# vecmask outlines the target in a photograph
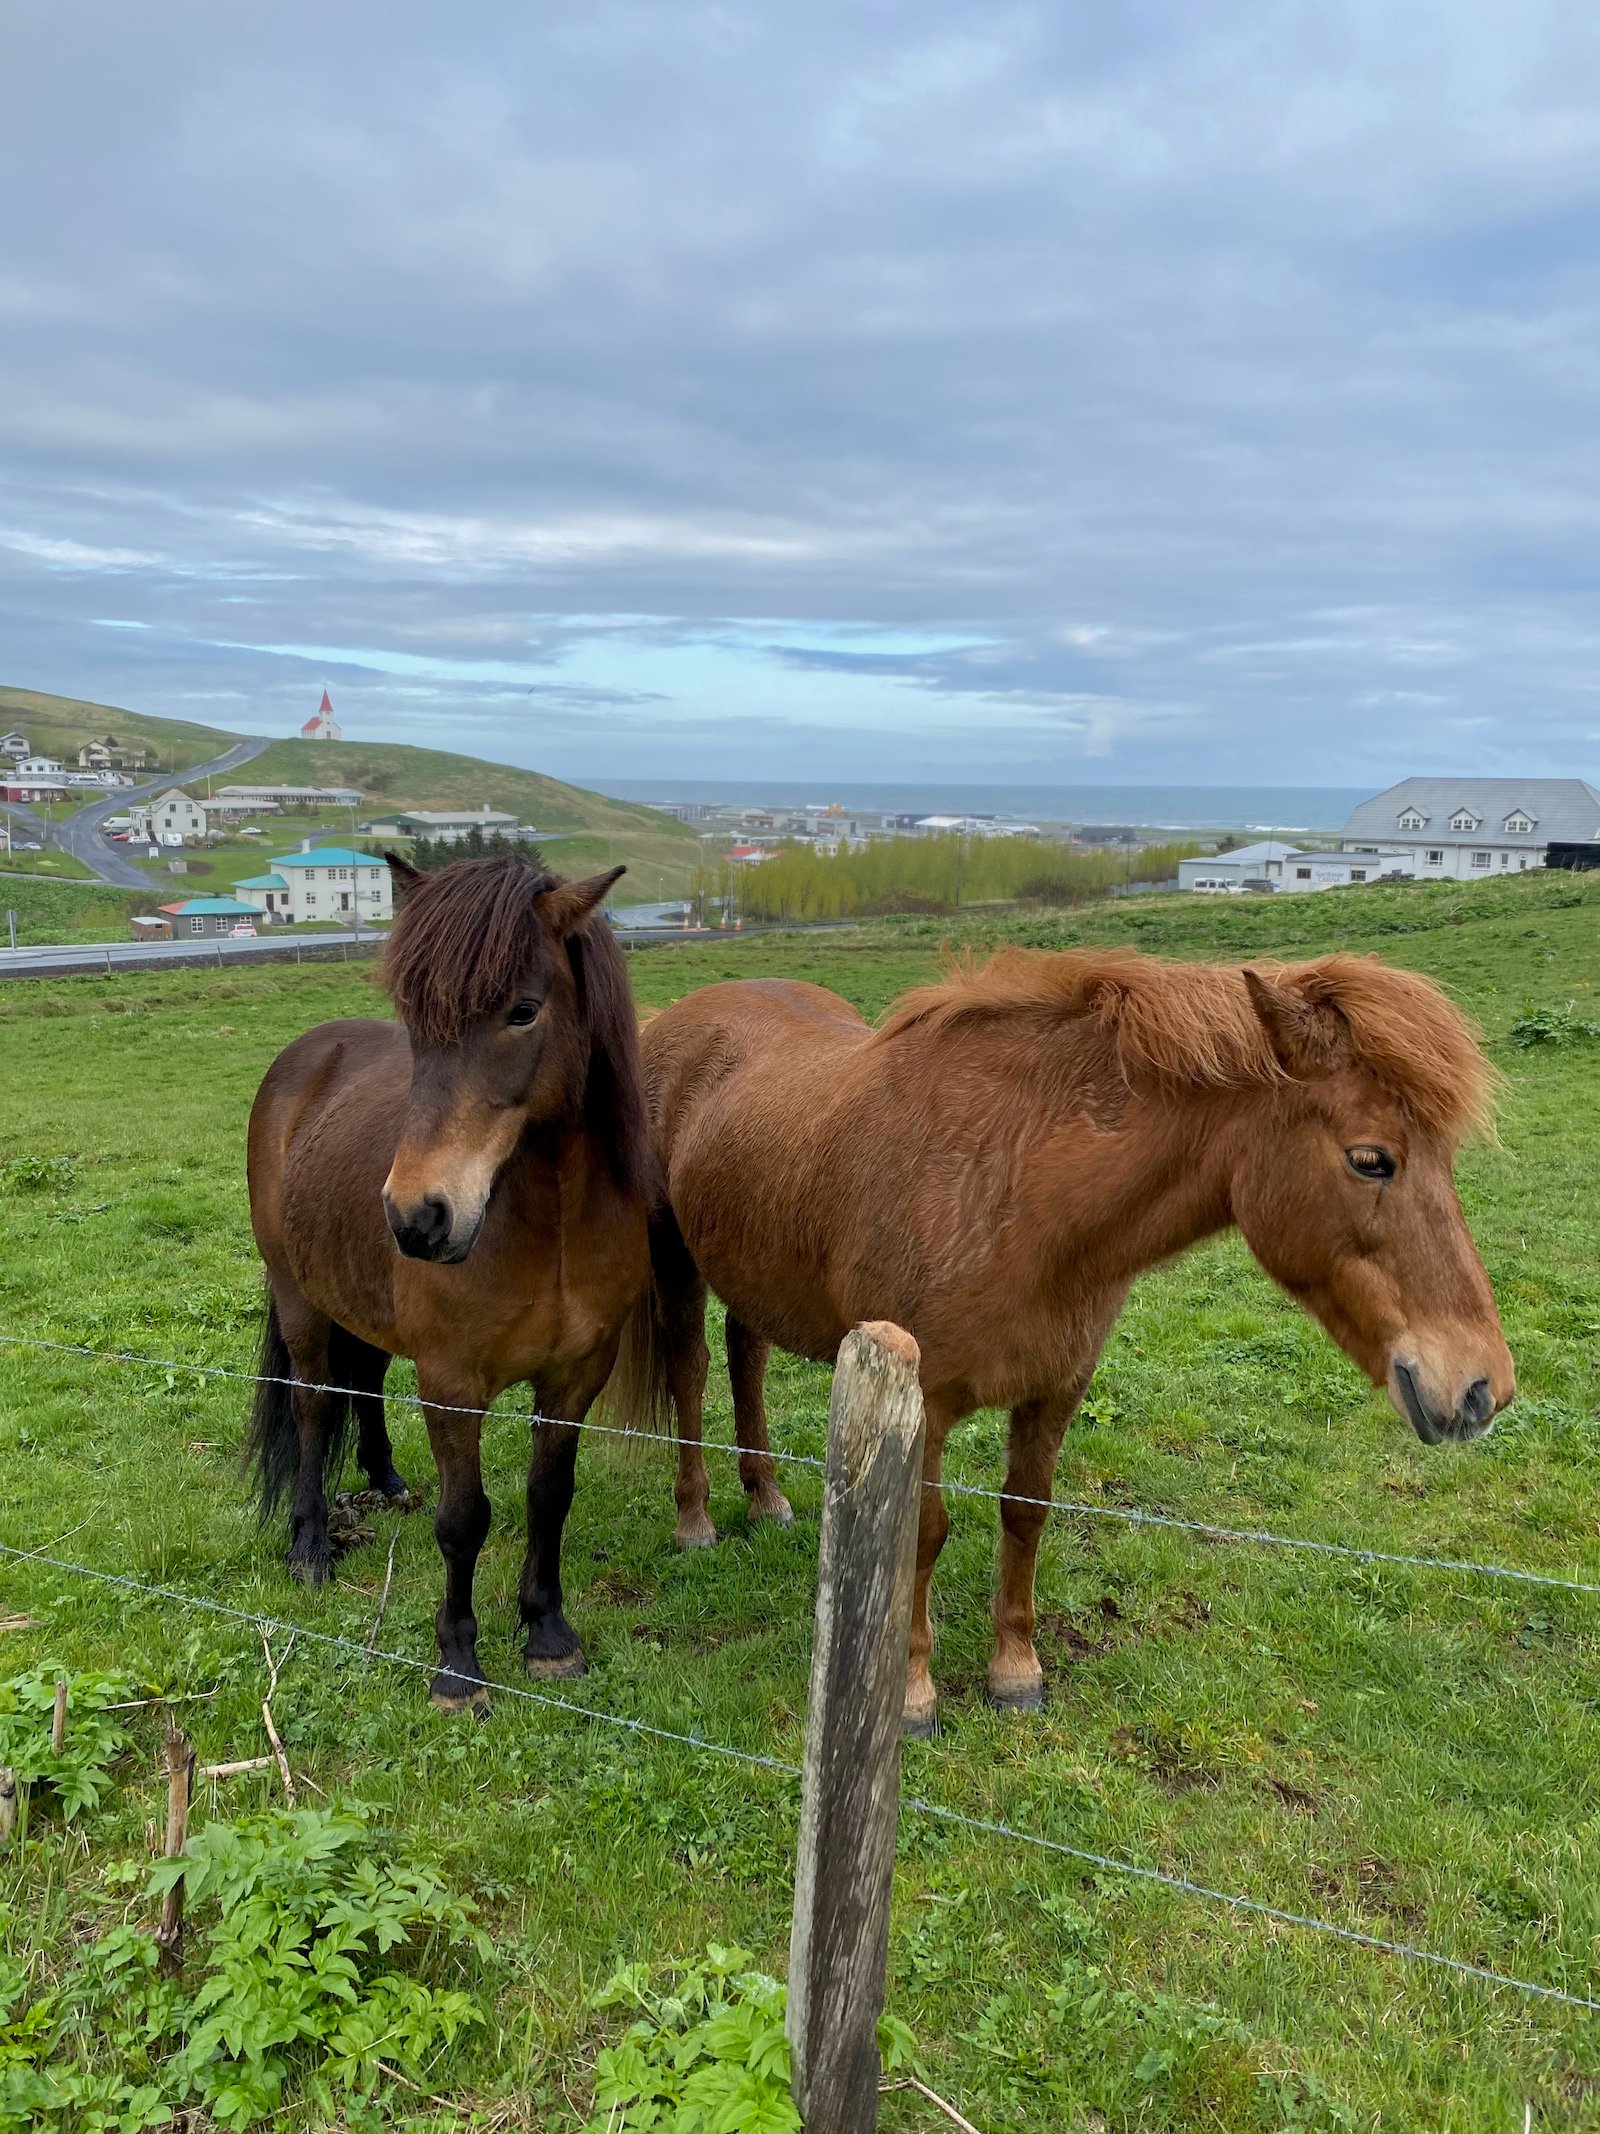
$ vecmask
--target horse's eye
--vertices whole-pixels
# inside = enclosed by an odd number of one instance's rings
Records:
[[[1362,1179],[1380,1182],[1392,1179],[1395,1175],[1397,1166],[1393,1157],[1387,1150],[1373,1146],[1357,1146],[1346,1151],[1346,1160],[1353,1173]]]
[[[541,1002],[525,1000],[514,1004],[507,1013],[506,1021],[510,1026],[520,1028],[532,1025],[536,1020],[540,1011]]]

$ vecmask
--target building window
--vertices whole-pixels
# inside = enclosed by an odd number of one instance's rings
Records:
[[[1492,852],[1485,850],[1473,850],[1470,859],[1470,865],[1473,870],[1484,871],[1490,868],[1492,861]]]
[[[1363,869],[1352,869],[1349,877],[1350,883],[1364,883],[1367,879],[1367,871]]]
[[[1535,826],[1533,820],[1524,813],[1518,811],[1507,818],[1504,826],[1507,832],[1513,834],[1525,834],[1531,832]]]
[[[1296,879],[1303,881],[1310,881],[1311,877],[1311,869],[1308,867],[1297,867],[1295,871]]]
[[[1459,810],[1451,818],[1451,827],[1456,830],[1469,832],[1479,826],[1479,819],[1466,810]]]
[[[1507,851],[1502,850],[1499,856],[1499,863],[1501,867],[1508,867],[1510,855]]]
[[[310,904],[317,901],[317,897],[315,891],[307,891],[305,898],[306,903]]]
[[[204,920],[200,917],[191,917],[189,924],[190,933],[198,935],[204,932]]]
[[[1444,854],[1442,848],[1430,848],[1426,854],[1426,864],[1430,866],[1439,866],[1443,864]]]
[[[1404,830],[1418,830],[1424,827],[1426,818],[1415,810],[1408,810],[1399,817],[1399,827]]]

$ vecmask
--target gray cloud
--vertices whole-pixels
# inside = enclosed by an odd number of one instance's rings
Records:
[[[0,667],[20,682],[283,731],[328,680],[353,731],[453,738],[571,774],[892,775],[908,758],[947,774],[1349,781],[1432,767],[1594,769],[1600,733],[1592,598],[1600,504],[1600,309],[1591,236],[1600,178],[1600,18],[1575,4],[1259,7],[815,6],[800,13],[738,5],[272,7],[245,17],[159,1],[13,10],[0,98]]]

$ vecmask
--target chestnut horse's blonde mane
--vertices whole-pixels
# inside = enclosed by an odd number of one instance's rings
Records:
[[[1250,999],[1241,967],[1170,962],[1127,949],[1043,952],[1008,947],[979,963],[971,958],[953,964],[946,980],[907,992],[890,1009],[873,1041],[884,1042],[914,1028],[936,1034],[981,1020],[1012,1016],[1091,1019],[1112,1038],[1127,1078],[1212,1088],[1268,1085],[1289,1078]],[[1294,997],[1343,1038],[1350,1056],[1393,1093],[1422,1125],[1454,1141],[1489,1128],[1495,1077],[1468,1019],[1432,981],[1369,956],[1337,954],[1298,964],[1255,963],[1250,968]]]

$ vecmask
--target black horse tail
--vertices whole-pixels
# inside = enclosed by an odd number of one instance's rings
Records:
[[[299,1469],[299,1434],[294,1412],[292,1386],[295,1376],[292,1359],[280,1327],[275,1299],[269,1289],[257,1369],[257,1381],[245,1449],[245,1460],[252,1477],[261,1524],[271,1519],[285,1493],[293,1487]],[[342,1464],[351,1411],[349,1392],[342,1390],[327,1393],[331,1405],[325,1417],[325,1473],[337,1474]],[[329,1337],[327,1377],[331,1388],[347,1387],[350,1379],[340,1371],[341,1328],[334,1326]]]

